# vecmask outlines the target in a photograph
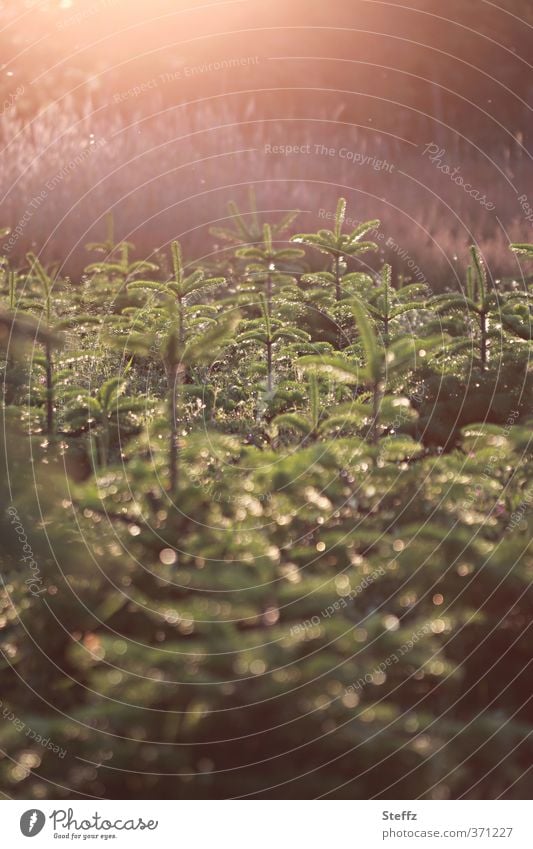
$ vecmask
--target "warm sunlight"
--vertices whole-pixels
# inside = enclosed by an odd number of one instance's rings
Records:
[[[0,500],[0,791],[4,797],[7,847],[65,839],[199,844],[313,846],[338,839],[352,846],[481,845],[485,838],[525,849],[527,809],[506,804],[529,798],[533,757],[530,626],[533,615],[531,521],[533,517],[531,323],[533,267],[530,55],[533,5],[522,0],[149,0],[0,0],[0,186],[0,369],[2,392]],[[266,801],[269,826],[257,828],[256,808],[217,806],[229,799]],[[343,809],[309,803],[335,799]]]

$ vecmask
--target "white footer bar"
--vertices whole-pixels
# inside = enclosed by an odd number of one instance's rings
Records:
[[[73,844],[120,847],[141,847],[208,849],[322,849],[337,844],[343,849],[371,849],[375,847],[435,849],[471,847],[491,847],[495,849],[524,849],[533,845],[530,820],[531,803],[526,801],[432,801],[416,802],[394,801],[207,801],[139,800],[83,801],[68,802],[5,801],[1,804],[2,820],[2,847],[31,846],[35,848]]]

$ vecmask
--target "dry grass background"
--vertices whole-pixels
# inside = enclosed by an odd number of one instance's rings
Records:
[[[258,94],[245,98],[217,97],[192,105],[157,110],[157,97],[152,97],[152,116],[95,110],[88,101],[82,110],[73,103],[52,104],[27,125],[13,113],[3,117],[8,141],[2,153],[2,223],[16,230],[6,251],[16,264],[31,246],[47,259],[60,261],[63,272],[78,275],[86,260],[83,244],[103,233],[105,213],[114,212],[118,235],[132,240],[143,255],[179,236],[197,257],[206,256],[216,249],[208,227],[225,219],[227,201],[234,198],[246,209],[248,187],[254,185],[264,217],[276,218],[279,210],[300,209],[296,230],[313,230],[323,225],[324,210],[333,210],[337,196],[344,193],[349,201],[349,215],[356,221],[377,217],[382,221],[382,256],[392,261],[399,272],[418,266],[430,285],[438,289],[461,274],[469,244],[477,241],[494,275],[517,275],[516,259],[508,252],[509,240],[528,240],[532,231],[518,200],[531,181],[531,164],[525,156],[505,154],[497,162],[481,150],[459,143],[444,154],[441,162],[458,167],[464,179],[496,206],[490,212],[433,164],[424,150],[431,137],[418,144],[355,126],[323,108],[321,116],[300,113],[282,120],[263,109]],[[300,146],[300,152],[272,153],[275,146]],[[354,153],[356,162],[346,157]]]
[[[0,69],[1,118],[0,127],[0,224],[18,230],[6,251],[16,264],[30,247],[77,277],[87,260],[82,244],[102,234],[105,212],[114,211],[118,236],[132,239],[143,255],[179,236],[196,258],[215,250],[208,226],[224,218],[230,198],[246,206],[247,188],[253,184],[266,217],[276,217],[276,209],[302,209],[297,230],[313,230],[321,225],[320,210],[332,210],[340,193],[349,199],[349,215],[355,220],[379,217],[383,223],[383,257],[393,261],[399,274],[417,266],[434,289],[449,285],[462,276],[468,244],[477,241],[494,276],[520,274],[516,259],[507,251],[510,240],[531,240],[531,228],[518,199],[531,186],[532,166],[528,147],[530,119],[527,52],[532,21],[530,3],[511,0],[503,8],[487,0],[451,0],[444,11],[436,0],[412,0],[411,4],[373,0],[334,0],[330,4],[275,0],[213,0],[199,4],[178,0],[22,0],[3,0],[0,45],[5,64]],[[442,160],[496,206],[491,212],[470,197],[422,153],[430,141],[447,151]],[[379,169],[315,151],[315,145],[350,150],[393,166]],[[310,145],[310,154],[275,155],[265,152],[265,145]],[[209,63],[249,60],[246,67],[218,68]]]

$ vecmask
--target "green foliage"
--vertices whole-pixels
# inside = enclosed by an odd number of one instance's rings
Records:
[[[371,443],[375,443],[378,437],[382,403],[387,381],[394,380],[396,375],[403,375],[410,370],[416,369],[418,360],[425,357],[428,351],[437,347],[440,341],[437,337],[420,340],[402,338],[387,346],[378,337],[372,325],[368,312],[360,301],[354,300],[352,306],[354,316],[359,335],[359,343],[362,350],[364,365],[346,356],[305,356],[298,361],[301,368],[325,375],[336,381],[370,389],[370,408],[363,401],[352,404],[352,415],[357,412],[371,422],[368,438]],[[396,399],[401,406],[402,399]]]
[[[152,313],[154,323],[152,333],[135,331],[140,323],[145,325],[143,310],[135,311],[126,318],[127,333],[125,342],[121,341],[130,352],[147,354],[152,350],[158,351],[165,370],[167,385],[167,405],[169,450],[168,459],[170,492],[175,492],[178,482],[178,467],[179,445],[178,427],[182,419],[182,388],[192,366],[211,361],[231,335],[239,319],[239,314],[235,311],[221,317],[215,309],[199,309],[193,304],[198,295],[224,283],[224,278],[207,278],[201,269],[196,269],[190,274],[186,274],[179,242],[175,241],[171,245],[173,277],[167,282],[145,280],[132,282],[127,287],[131,290],[144,290],[155,293],[160,303]]]
[[[380,286],[368,293],[367,308],[370,314],[378,324],[383,335],[383,344],[388,347],[391,329],[396,329],[400,317],[414,310],[421,309],[424,305],[422,301],[416,299],[425,294],[426,288],[423,284],[408,284],[397,290],[392,286],[392,267],[385,263],[381,272]]]
[[[529,293],[519,292],[499,292],[494,288],[490,288],[484,261],[478,249],[472,245],[471,250],[472,263],[467,270],[466,295],[452,294],[438,295],[432,298],[430,303],[436,314],[456,313],[460,314],[465,312],[473,316],[478,326],[479,350],[479,359],[481,370],[486,371],[489,353],[491,326],[503,322],[508,330],[522,338],[528,338],[521,314],[516,312],[522,302],[530,299]],[[454,347],[458,351],[468,345],[468,338],[460,337]]]
[[[273,245],[273,233],[269,224],[264,224],[262,236],[263,240],[261,244],[253,247],[240,248],[235,252],[238,258],[253,261],[246,265],[245,272],[246,279],[252,284],[251,288],[243,291],[257,292],[257,284],[265,297],[266,306],[269,316],[272,312],[272,302],[275,289],[285,286],[292,286],[295,282],[295,277],[283,270],[284,266],[294,266],[305,254],[304,250],[293,248],[276,249]]]
[[[261,316],[257,319],[246,321],[237,338],[237,342],[243,344],[254,343],[264,348],[266,361],[266,390],[268,394],[272,394],[274,383],[274,355],[279,341],[301,342],[308,341],[310,337],[306,332],[294,327],[284,327],[282,322],[271,316],[267,299],[260,295]]]
[[[530,329],[529,288],[498,291],[475,248],[464,291],[428,299],[419,285],[394,289],[388,265],[377,276],[347,271],[349,259],[375,247],[362,239],[377,221],[343,235],[345,201],[339,201],[334,229],[296,238],[331,258],[332,269],[299,277],[302,250],[274,246],[287,220],[275,226],[235,211],[235,229],[216,234],[235,246],[243,271],[236,283],[184,262],[179,242],[172,242],[167,280],[153,263],[131,261],[132,245],[116,242],[111,218],[104,241],[89,246],[105,256],[83,280],[70,285],[31,254],[28,269],[4,268],[0,327],[4,393],[0,449],[0,530],[4,544],[0,622],[2,706],[0,775],[5,796],[17,798],[302,798],[522,797],[532,755],[533,712],[523,697],[531,654],[526,630],[533,614],[530,532],[532,492]],[[65,757],[25,736],[26,727],[52,741]],[[28,545],[35,567],[21,559],[21,545]]]
[[[343,234],[343,226],[346,215],[346,202],[345,198],[340,198],[337,205],[334,228],[333,230],[322,229],[313,234],[299,234],[292,237],[292,241],[309,245],[332,258],[332,265],[331,278],[335,288],[335,298],[338,302],[342,296],[342,282],[346,266],[346,258],[355,257],[369,251],[378,251],[377,243],[370,241],[362,241],[363,236],[379,227],[379,221],[375,220],[364,222],[357,226],[351,233]]]
[[[115,441],[118,442],[118,437],[127,438],[130,434],[139,432],[142,420],[138,414],[145,412],[149,409],[149,400],[145,398],[122,398],[127,384],[119,377],[107,379],[94,395],[87,394],[82,387],[69,386],[65,407],[63,413],[63,421],[68,428],[78,433],[90,431],[94,447],[91,452],[94,468],[105,468],[108,464],[113,435],[113,431],[117,431]]]
[[[131,261],[130,254],[133,246],[127,242],[122,242],[115,247],[118,254],[117,258],[110,258],[94,263],[89,264],[85,269],[85,273],[91,275],[100,275],[114,281],[122,283],[138,275],[147,271],[156,271],[158,267],[156,264],[143,260],[139,260]]]
[[[87,251],[92,251],[105,254],[107,257],[111,257],[121,249],[124,244],[128,244],[128,247],[133,248],[131,243],[122,242],[116,243],[115,240],[115,231],[113,214],[111,212],[106,215],[106,238],[101,242],[90,242],[85,245]]]
[[[273,238],[280,236],[289,228],[299,214],[296,210],[285,214],[276,224],[262,223],[258,214],[254,187],[249,189],[249,205],[251,210],[247,213],[241,212],[234,201],[228,202],[228,212],[233,224],[233,229],[217,227],[210,228],[210,233],[217,238],[234,245],[251,245],[260,241],[264,234],[264,225],[268,224]]]
[[[524,256],[528,258],[533,258],[533,245],[526,243],[516,243],[510,245],[511,250],[518,255]]]

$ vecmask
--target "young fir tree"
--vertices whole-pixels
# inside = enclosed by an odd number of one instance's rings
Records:
[[[251,247],[239,248],[236,252],[237,258],[254,261],[246,265],[245,272],[245,280],[252,285],[246,287],[245,292],[257,292],[258,289],[264,295],[267,312],[272,317],[273,300],[276,291],[283,286],[294,286],[296,277],[290,273],[290,268],[294,269],[295,265],[305,254],[304,250],[293,248],[283,248],[279,249],[274,247],[272,229],[268,223],[263,225],[262,244]],[[283,269],[289,267],[289,272]]]
[[[337,205],[333,230],[321,229],[317,233],[307,234],[299,234],[292,237],[293,241],[311,246],[331,258],[331,271],[323,272],[311,278],[311,282],[319,282],[329,284],[334,291],[336,301],[340,301],[343,295],[343,286],[361,280],[351,275],[346,275],[346,259],[359,256],[369,251],[377,251],[378,247],[374,241],[361,241],[365,235],[379,227],[379,220],[365,221],[349,233],[343,233],[343,225],[345,220],[347,204],[345,198],[340,198]]]
[[[140,280],[129,284],[129,290],[143,290],[154,293],[158,300],[153,328],[146,327],[143,311],[133,311],[133,316],[128,318],[129,327],[123,343],[128,350],[140,354],[147,354],[151,351],[157,350],[165,371],[167,387],[168,447],[169,491],[175,492],[178,484],[179,462],[179,428],[183,423],[183,388],[190,369],[196,365],[211,361],[231,334],[239,319],[239,315],[235,310],[222,316],[214,307],[198,306],[195,302],[199,294],[218,286],[224,282],[223,278],[206,278],[202,270],[198,269],[187,275],[183,262],[180,243],[172,242],[173,277],[168,281]],[[145,325],[145,329],[139,333],[138,324]]]
[[[493,335],[493,326],[503,324],[513,333],[521,326],[513,321],[513,309],[516,305],[520,306],[524,301],[528,301],[530,297],[527,293],[498,291],[495,287],[490,287],[486,266],[478,249],[473,245],[471,249],[472,264],[467,268],[466,295],[448,293],[432,297],[430,307],[438,314],[460,314],[466,312],[473,317],[477,325],[477,335],[479,347],[479,364],[482,372],[486,372],[489,360],[491,339]],[[457,351],[469,346],[469,340],[465,339],[457,342],[453,348]]]
[[[274,390],[275,366],[275,355],[281,341],[292,342],[305,342],[309,340],[309,334],[298,328],[285,325],[283,322],[272,317],[267,298],[261,295],[260,300],[261,316],[257,319],[253,319],[245,322],[237,337],[237,342],[243,344],[253,343],[263,348],[266,368],[266,387],[267,397],[271,396]]]

